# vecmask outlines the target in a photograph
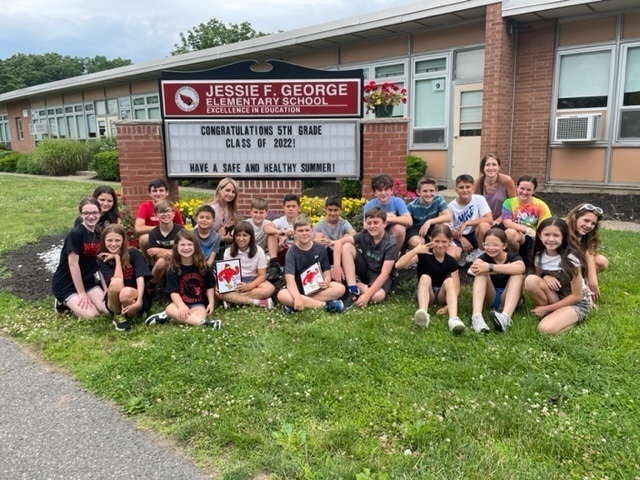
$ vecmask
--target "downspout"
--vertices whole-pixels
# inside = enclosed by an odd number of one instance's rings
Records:
[[[515,41],[513,65],[512,92],[512,108],[510,126],[509,158],[508,161],[508,175],[511,177],[513,144],[515,109],[515,93],[516,83],[517,63],[518,41],[518,27],[516,22],[510,21],[508,25],[508,29],[511,28],[513,32],[515,32]]]

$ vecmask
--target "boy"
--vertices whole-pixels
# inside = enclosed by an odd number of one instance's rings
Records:
[[[176,235],[184,227],[173,222],[175,214],[175,209],[174,204],[170,201],[165,199],[158,201],[155,205],[155,214],[159,221],[159,225],[153,228],[149,233],[148,255],[155,259],[155,264],[152,270],[152,277],[147,287],[150,293],[154,293],[158,282],[164,277],[171,263],[172,251]]]
[[[451,222],[451,213],[448,208],[445,200],[441,195],[437,194],[438,190],[436,178],[424,176],[417,182],[417,193],[420,196],[408,204],[407,208],[412,218],[412,226],[407,230],[408,246],[411,249],[426,243],[426,238],[432,226],[438,224]]]
[[[156,202],[166,199],[169,194],[169,190],[167,182],[162,177],[149,182],[148,189],[151,200],[141,203],[138,209],[134,226],[134,232],[139,238],[140,249],[149,263],[151,259],[147,252],[149,245],[149,232],[160,223],[155,213],[154,206]],[[176,224],[183,225],[183,221],[179,210],[175,206],[175,217],[174,219]]]
[[[344,311],[344,303],[339,299],[345,292],[344,285],[331,281],[331,271],[326,249],[321,245],[312,240],[313,233],[310,220],[306,215],[302,214],[295,217],[293,221],[294,239],[294,244],[287,250],[285,264],[285,275],[286,287],[280,290],[277,295],[278,301],[283,304],[285,313],[291,313],[295,310],[302,310],[306,308],[320,308],[324,307],[325,311],[339,313]],[[301,276],[301,274],[319,263],[324,280],[319,282],[320,290],[305,296]]]
[[[278,262],[277,254],[278,250],[278,237],[277,228],[268,226],[273,225],[273,222],[267,219],[268,205],[266,200],[262,198],[253,198],[250,204],[250,219],[246,220],[254,228],[255,241],[256,245],[262,247],[270,256],[269,265],[267,271],[267,280],[274,281],[281,277],[282,272]]]
[[[300,199],[298,195],[291,193],[285,195],[283,201],[283,207],[285,215],[276,219],[271,223],[264,226],[263,229],[267,235],[277,235],[277,242],[274,249],[271,245],[268,252],[271,259],[276,258],[279,265],[284,266],[287,251],[294,242],[294,231],[293,222],[299,213]]]
[[[346,220],[340,217],[342,206],[342,201],[340,197],[333,195],[327,198],[325,202],[325,219],[316,224],[314,228],[314,240],[326,247],[330,262],[333,262],[333,246],[337,240],[348,235],[353,235],[356,233],[351,224]]]
[[[386,213],[386,224],[389,232],[395,240],[399,249],[403,246],[406,235],[406,228],[411,226],[413,222],[412,218],[403,200],[397,197],[393,196],[393,190],[394,180],[388,175],[380,175],[372,178],[371,183],[371,187],[374,192],[375,198],[367,202],[362,210],[366,219],[366,214],[368,210],[374,207],[381,207]]]
[[[485,234],[491,226],[493,216],[490,208],[484,196],[473,194],[474,180],[472,176],[463,174],[457,177],[455,189],[458,196],[448,206],[452,216],[451,224],[450,224],[454,239],[453,245],[446,251],[462,264],[463,260],[467,264],[462,254],[466,255],[481,245]]]
[[[219,234],[212,229],[215,218],[215,212],[212,206],[208,204],[204,204],[197,209],[195,221],[197,225],[194,229],[195,236],[199,240],[208,266],[212,267],[220,247],[221,238]]]
[[[385,230],[387,215],[381,207],[374,207],[365,213],[365,229],[353,236],[346,236],[337,241],[334,246],[334,262],[333,279],[339,281],[346,280],[349,294],[348,303],[352,302],[359,306],[364,307],[370,302],[381,303],[392,288],[392,279],[395,274],[395,263],[398,257],[399,248],[391,235]],[[356,275],[361,281],[356,283]]]

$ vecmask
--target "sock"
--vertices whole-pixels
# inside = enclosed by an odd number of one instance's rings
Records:
[[[359,294],[359,290],[357,286],[355,285],[350,285],[352,286],[348,286],[348,289],[351,294],[357,295]]]
[[[259,307],[260,303],[260,300],[256,299],[253,299],[253,305],[258,305]]]

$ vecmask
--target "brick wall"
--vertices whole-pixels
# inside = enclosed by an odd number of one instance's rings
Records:
[[[11,141],[11,146],[12,150],[22,153],[28,153],[34,150],[35,144],[34,137],[29,133],[30,113],[30,104],[28,100],[21,101],[7,104],[7,113],[8,117]],[[22,124],[23,137],[21,140],[18,133],[16,118],[21,118]],[[23,116],[23,110],[27,110],[29,115],[26,117]]]
[[[501,160],[504,167],[503,171],[507,173],[513,105],[513,101],[515,34],[508,34],[507,23],[502,17],[501,3],[486,6],[485,29],[485,47],[483,93],[481,155],[490,152],[497,154]]]
[[[512,150],[512,168],[511,175],[515,179],[524,174],[534,175],[538,180],[539,186],[544,185],[546,178],[549,136],[549,125],[552,106],[553,76],[555,49],[556,20],[542,20],[519,25],[515,91],[514,140]]]
[[[362,150],[363,160],[363,196],[370,199],[373,195],[370,186],[372,177],[382,174],[388,174],[396,180],[400,180],[402,188],[406,188],[406,163],[408,152],[408,118],[385,118],[385,119],[362,120],[363,128]]]

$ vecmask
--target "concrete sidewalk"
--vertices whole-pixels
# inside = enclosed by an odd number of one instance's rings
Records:
[[[137,430],[112,408],[81,389],[76,383],[25,353],[19,346],[9,339],[0,337],[0,478],[5,479],[177,479],[194,480],[210,478],[178,453],[160,444],[144,432]]]

